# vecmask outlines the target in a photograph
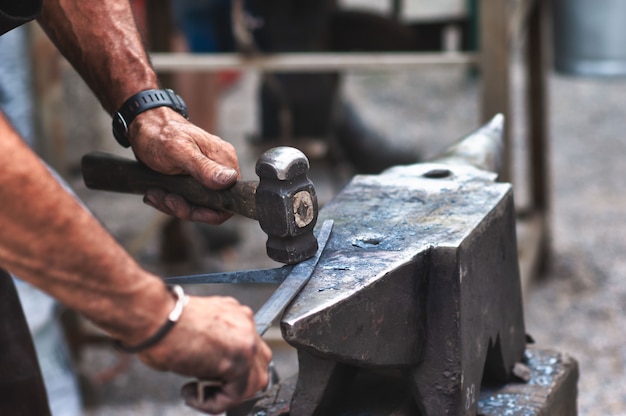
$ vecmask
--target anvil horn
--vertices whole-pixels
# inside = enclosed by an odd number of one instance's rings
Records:
[[[488,123],[464,137],[448,148],[438,156],[434,158],[433,162],[454,165],[470,165],[480,169],[492,172],[500,172],[502,165],[502,161],[504,154],[503,136],[505,120],[503,114],[496,114]]]

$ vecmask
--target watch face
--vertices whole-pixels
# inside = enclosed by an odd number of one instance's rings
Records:
[[[188,110],[185,101],[178,95],[176,95],[176,99],[177,98],[179,102],[177,107],[177,111],[184,117],[188,119]]]
[[[118,112],[116,112],[113,118],[113,128],[115,132],[121,134],[125,137],[128,130],[127,125],[122,115]]]
[[[120,145],[129,148],[130,144],[127,138],[128,128],[127,124],[124,118],[120,112],[116,112],[113,117],[112,124],[113,135]]]

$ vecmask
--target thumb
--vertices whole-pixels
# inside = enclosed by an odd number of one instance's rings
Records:
[[[208,188],[217,190],[227,188],[233,185],[237,180],[239,176],[239,172],[235,169],[222,165],[203,155],[201,156],[197,156],[190,160],[188,171],[194,178]]]

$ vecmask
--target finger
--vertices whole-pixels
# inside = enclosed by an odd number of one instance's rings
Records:
[[[164,208],[169,211],[175,216],[181,219],[189,221],[197,221],[206,222],[213,225],[218,225],[222,223],[232,216],[230,213],[213,210],[208,208],[193,206],[182,196],[175,194],[167,194],[163,200]]]
[[[208,140],[201,140],[196,142],[201,152],[211,159],[223,165],[224,166],[239,170],[239,165],[237,157],[237,153],[234,146],[230,143],[217,136],[209,134]]]
[[[242,314],[243,314],[250,319],[253,320],[254,314],[254,310],[253,312],[252,308],[247,305],[242,304],[240,305]]]
[[[267,365],[261,368],[257,365],[251,370],[248,378],[246,386],[245,384],[246,390],[243,395],[243,399],[249,399],[265,392],[265,390],[269,383],[269,376],[268,369]]]
[[[218,190],[227,188],[233,185],[237,180],[239,176],[239,172],[235,169],[222,165],[207,157],[203,154],[198,152],[192,157],[187,159],[185,169],[198,181],[210,189]]]
[[[198,382],[192,382],[184,385],[181,389],[181,395],[184,400],[186,405],[192,408],[208,414],[220,414],[239,401],[231,398],[222,387],[208,387],[209,391],[203,392],[201,398],[198,389]]]
[[[259,355],[264,362],[262,362],[262,364],[263,368],[267,367],[272,360],[273,356],[272,350],[271,349],[265,341],[261,338],[259,351],[260,351]]]
[[[272,376],[271,372],[271,368],[273,368],[273,364],[271,366],[272,352],[268,345],[262,340],[259,341],[258,351],[255,362],[255,368],[257,380],[258,383],[256,387],[256,391],[262,390],[266,389],[269,383]]]
[[[145,204],[162,212],[169,215],[174,215],[174,213],[165,205],[164,201],[167,193],[162,190],[158,189],[149,189],[144,196],[143,201]]]
[[[207,223],[213,225],[220,225],[233,216],[233,214],[228,212],[222,211],[218,211],[207,208],[192,206],[189,219],[196,222],[202,222]]]
[[[183,198],[175,194],[171,194],[159,189],[151,189],[146,192],[143,201],[144,203],[160,211],[169,215],[196,222],[202,222],[214,225],[220,225],[233,216],[233,214],[228,212],[213,210],[208,208],[191,205]]]

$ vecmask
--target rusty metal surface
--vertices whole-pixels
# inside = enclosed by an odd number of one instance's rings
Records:
[[[499,387],[483,389],[480,396],[478,411],[479,416],[500,416],[504,415],[519,416],[547,416],[554,415],[577,416],[577,383],[579,375],[578,363],[571,356],[550,350],[544,350],[530,347],[526,352],[524,360],[530,371],[530,378],[527,383],[509,383]]]

